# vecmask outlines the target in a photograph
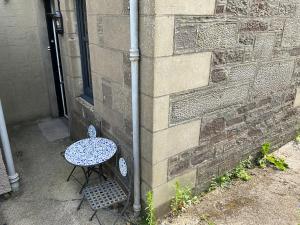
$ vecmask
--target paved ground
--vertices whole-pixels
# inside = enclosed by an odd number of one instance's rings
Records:
[[[55,141],[49,141],[42,133],[37,122],[11,127],[9,132],[16,168],[21,177],[21,185],[20,192],[6,199],[2,196],[0,199],[0,225],[4,224],[11,225],[79,225],[98,224],[95,218],[91,223],[88,219],[91,216],[92,212],[88,205],[84,203],[81,210],[77,212],[76,208],[81,197],[79,193],[80,185],[73,180],[66,182],[66,178],[72,168],[60,155],[60,152],[64,150],[71,142],[69,138],[57,139],[60,135],[55,135]],[[111,225],[114,217],[106,212],[100,212],[99,215],[106,224]],[[75,175],[81,179],[83,178],[80,169]],[[53,132],[60,132],[54,129]]]
[[[207,222],[201,221],[200,217],[206,214],[215,225],[296,225],[300,224],[300,147],[290,143],[285,146],[276,152],[276,154],[285,156],[290,168],[287,172],[276,171],[272,169],[256,169],[252,170],[253,175],[253,179],[247,182],[236,182],[230,189],[224,190],[219,189],[205,196],[203,200],[198,204],[190,208],[178,218],[172,220],[168,219],[162,222],[165,225],[195,225],[210,224]]]

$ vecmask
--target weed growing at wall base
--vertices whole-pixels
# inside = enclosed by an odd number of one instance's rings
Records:
[[[297,130],[296,137],[295,135],[295,140],[296,144],[299,144],[300,142],[300,130]]]
[[[247,170],[253,167],[252,161],[252,157],[250,156],[247,160],[241,161],[238,166],[231,171],[229,172],[227,172],[223,175],[218,177],[214,177],[212,181],[210,186],[209,191],[215,190],[217,187],[226,188],[230,185],[232,180],[235,179],[240,179],[244,181],[247,181],[251,179],[251,176]]]
[[[145,220],[147,225],[155,225],[157,224],[155,215],[155,211],[153,203],[153,193],[151,192],[147,192],[146,201],[147,207],[145,208],[146,216]]]
[[[258,163],[261,168],[264,168],[268,166],[268,165],[272,165],[276,168],[282,171],[285,171],[288,167],[288,165],[283,158],[281,158],[269,153],[270,152],[271,144],[269,143],[265,143],[262,145],[261,152],[261,156],[258,160]]]
[[[176,182],[175,187],[175,195],[171,201],[171,208],[172,214],[177,215],[184,210],[189,206],[194,203],[198,200],[197,196],[194,196],[191,188],[187,186],[183,187],[178,183],[180,182]]]

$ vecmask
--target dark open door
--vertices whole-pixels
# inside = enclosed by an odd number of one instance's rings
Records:
[[[50,51],[52,63],[53,73],[55,83],[55,87],[57,99],[59,114],[61,116],[69,117],[68,116],[68,112],[66,102],[64,83],[63,76],[60,53],[59,48],[59,40],[56,32],[55,31],[52,15],[54,12],[54,6],[53,1],[49,0],[44,0],[45,11],[47,26],[49,40],[49,44],[48,51]],[[59,7],[59,3],[58,1],[58,5]]]

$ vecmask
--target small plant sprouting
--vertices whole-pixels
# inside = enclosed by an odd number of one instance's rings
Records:
[[[192,194],[192,190],[191,188],[187,186],[183,187],[180,185],[178,181],[177,181],[175,185],[175,195],[171,201],[171,210],[174,215],[177,215],[184,210],[189,206],[194,203],[198,200],[197,196],[195,196]]]
[[[300,144],[300,130],[297,130],[296,134],[295,139],[296,144]]]
[[[214,190],[218,187],[225,188],[229,187],[230,183],[231,183],[231,179],[232,175],[230,172],[226,172],[224,175],[217,177],[213,177],[212,181],[209,188],[209,192]]]
[[[148,193],[147,191],[146,201],[147,207],[145,208],[146,216],[145,221],[146,219],[146,224],[149,225],[155,225],[157,224],[156,220],[155,211],[153,203],[153,194],[150,190]]]
[[[230,184],[233,179],[240,179],[246,181],[250,180],[251,179],[251,175],[248,173],[247,169],[249,169],[253,167],[252,162],[252,157],[250,156],[247,160],[241,161],[238,166],[231,171],[229,172],[227,172],[223,175],[218,177],[214,177],[211,183],[210,187],[208,191],[210,191],[214,190],[218,187],[225,188],[229,187]]]
[[[232,174],[233,178],[238,178],[242,180],[247,181],[251,179],[251,175],[248,173],[247,169],[253,168],[252,167],[252,158],[251,155],[248,159],[241,162],[240,163],[233,171]]]
[[[282,171],[285,171],[288,167],[288,165],[283,158],[281,158],[269,153],[270,152],[271,144],[267,142],[262,145],[261,152],[261,156],[258,161],[259,166],[262,168],[264,168],[271,164],[272,165],[278,169]]]

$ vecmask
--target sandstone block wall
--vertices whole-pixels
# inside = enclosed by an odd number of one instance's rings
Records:
[[[49,44],[44,9],[43,1],[33,0],[24,1],[20,0],[0,1],[0,97],[2,102],[7,123],[12,124],[25,121],[38,119],[44,117],[58,115],[56,95],[54,87],[54,83],[50,53],[46,50]]]
[[[153,190],[155,205],[159,207],[164,205],[171,199],[174,189],[173,185],[176,180],[194,187],[198,190],[203,190],[208,187],[213,175],[221,175],[226,171],[232,169],[239,161],[257,153],[264,142],[270,141],[275,149],[293,139],[298,121],[299,92],[300,50],[299,28],[300,24],[300,5],[299,1],[277,0],[218,0],[210,1],[174,1],[161,9],[162,3],[156,0],[152,19],[157,26],[153,26],[154,51],[146,62],[152,66],[152,90],[142,94],[143,101],[152,103],[152,123],[147,122],[149,118],[149,109],[145,104],[142,116],[144,122],[142,132],[142,166],[143,191]],[[166,46],[161,43],[173,43]]]

